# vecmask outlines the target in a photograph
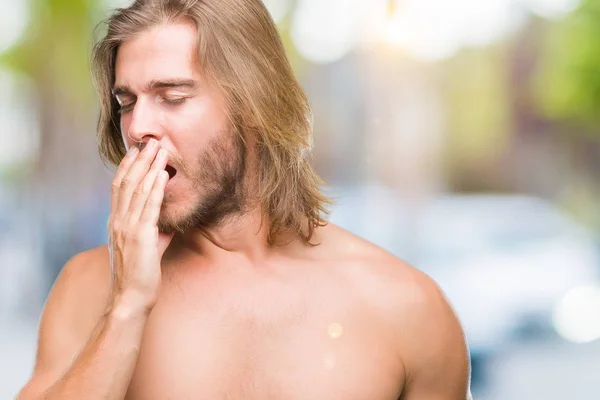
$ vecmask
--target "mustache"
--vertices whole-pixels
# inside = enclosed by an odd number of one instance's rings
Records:
[[[179,172],[182,172],[184,175],[189,176],[189,170],[188,165],[183,159],[183,158],[167,150],[169,154],[169,156],[167,164],[175,169]]]
[[[188,170],[187,165],[181,157],[170,150],[162,146],[160,147],[168,151],[168,165],[169,165],[179,171],[183,171],[184,173]],[[147,144],[146,142],[135,142],[134,146],[138,147],[139,151],[143,151]]]

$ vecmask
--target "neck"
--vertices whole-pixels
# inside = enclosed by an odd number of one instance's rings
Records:
[[[251,264],[258,264],[266,258],[275,248],[268,243],[268,237],[270,229],[270,219],[265,214],[258,200],[252,197],[251,193],[256,193],[258,189],[257,174],[246,174],[243,179],[244,204],[241,212],[227,216],[213,227],[203,228],[202,227],[190,229],[182,233],[178,233],[174,236],[171,248],[176,251],[192,252],[214,261],[219,260],[226,256],[237,255],[249,260]],[[247,171],[254,171],[257,167],[256,155],[254,151],[248,151],[246,155]],[[295,233],[284,234],[276,240],[285,243],[297,243]],[[251,138],[249,148],[254,148]],[[275,247],[282,249],[281,245]]]
[[[269,222],[260,209],[256,208],[243,214],[230,216],[224,219],[221,224],[212,228],[204,229],[192,229],[180,234],[176,234],[173,240],[173,245],[201,255],[210,259],[217,259],[227,255],[237,254],[252,261],[258,261],[265,258],[270,247],[267,239],[269,230]]]

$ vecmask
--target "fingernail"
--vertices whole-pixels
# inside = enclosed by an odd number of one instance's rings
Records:
[[[153,148],[156,144],[158,142],[154,139],[150,139],[148,142],[147,147]]]
[[[127,151],[128,156],[129,155],[132,155],[136,153],[137,151],[137,147],[133,146],[130,146]]]
[[[167,153],[167,151],[166,150],[161,148],[158,153],[159,160],[160,159],[162,159],[166,157]]]

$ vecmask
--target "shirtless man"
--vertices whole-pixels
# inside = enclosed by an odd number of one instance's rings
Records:
[[[468,352],[460,325],[437,286],[428,277],[379,248],[321,219],[327,200],[319,190],[319,181],[307,161],[311,132],[310,107],[288,64],[277,30],[260,0],[138,0],[130,8],[117,10],[108,22],[108,35],[94,48],[94,75],[101,102],[99,129],[100,151],[107,160],[119,166],[113,181],[108,245],[77,254],[64,267],[49,296],[41,320],[36,365],[31,379],[22,390],[18,399],[78,400],[83,399],[180,400],[193,399],[398,400],[465,400],[468,396],[469,374]]]

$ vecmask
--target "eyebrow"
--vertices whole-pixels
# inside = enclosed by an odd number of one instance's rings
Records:
[[[148,82],[145,86],[144,91],[150,91],[158,89],[173,88],[189,88],[193,89],[197,88],[198,84],[196,80],[190,79],[177,79],[159,80],[152,80]],[[124,95],[128,95],[133,93],[129,86],[125,85],[116,85],[112,90],[112,94],[115,96]]]

